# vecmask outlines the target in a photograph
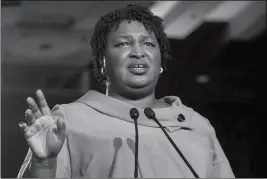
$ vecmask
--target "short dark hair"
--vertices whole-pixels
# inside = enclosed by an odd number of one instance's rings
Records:
[[[114,26],[118,26],[122,20],[129,20],[130,23],[133,19],[143,24],[146,29],[150,32],[154,32],[156,38],[158,42],[160,48],[162,64],[164,70],[167,70],[166,63],[167,65],[167,60],[171,59],[169,52],[169,42],[162,23],[163,19],[158,16],[154,15],[148,8],[143,7],[139,5],[127,5],[126,7],[117,9],[116,10],[105,15],[100,18],[97,22],[95,26],[94,32],[91,39],[92,57],[93,69],[94,77],[102,84],[106,79],[106,75],[101,74],[101,69],[103,61],[102,59],[105,48],[107,35]]]

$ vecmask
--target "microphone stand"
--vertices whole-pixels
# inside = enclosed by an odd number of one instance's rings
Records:
[[[134,177],[137,178],[138,178],[138,146],[139,142],[138,129],[137,120],[139,116],[139,113],[137,109],[136,108],[132,108],[130,111],[130,115],[133,120],[134,118],[135,130],[135,162]]]
[[[195,178],[199,178],[198,174],[195,171],[187,160],[184,156],[180,150],[168,134],[161,124],[157,119],[155,116],[155,115],[154,111],[150,108],[146,107],[148,108],[145,108],[144,112],[146,116],[150,119],[153,119],[159,126],[172,145],[184,161],[188,167],[195,177]]]

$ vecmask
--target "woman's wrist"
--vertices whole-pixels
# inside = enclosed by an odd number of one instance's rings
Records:
[[[36,167],[49,168],[51,169],[55,167],[57,163],[57,157],[56,157],[40,158],[33,155],[32,158],[32,165],[35,165]]]
[[[29,168],[30,174],[31,177],[36,178],[54,178],[56,177],[57,159],[56,157],[46,158],[39,158],[35,156],[32,156],[31,163]]]

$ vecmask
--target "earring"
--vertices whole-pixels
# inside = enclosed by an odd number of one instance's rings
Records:
[[[104,56],[103,61],[103,67],[106,68],[106,61]]]
[[[101,74],[104,75],[104,69],[103,66],[100,70]]]
[[[161,66],[160,69],[160,75],[163,71],[163,68]]]
[[[104,70],[106,67],[106,61],[104,56],[103,61],[103,66],[100,70],[101,74],[104,75]]]
[[[105,94],[108,96],[109,96],[109,81],[108,80],[105,82],[106,90]]]

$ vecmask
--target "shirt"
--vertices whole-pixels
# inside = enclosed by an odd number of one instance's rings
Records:
[[[122,101],[93,90],[90,90],[78,100],[68,104],[57,105],[53,108],[52,113],[54,119],[59,118],[64,119],[66,126],[66,140],[60,152],[57,157],[57,164],[56,177],[59,178],[120,178],[134,178],[135,150],[135,130],[134,121],[130,116],[130,111],[134,106]],[[175,96],[167,96],[159,99],[171,105],[168,107],[153,109],[156,117],[197,174],[202,178],[212,177],[217,178],[233,178],[234,176],[229,162],[220,145],[213,127],[208,120],[192,109],[182,104],[181,100]],[[138,124],[139,145],[138,152],[138,177],[143,178],[192,178],[194,176],[185,162],[166,137],[162,130],[154,120],[147,118],[144,113],[144,109],[137,109],[139,113]],[[32,154],[30,149],[17,177],[27,177]]]

